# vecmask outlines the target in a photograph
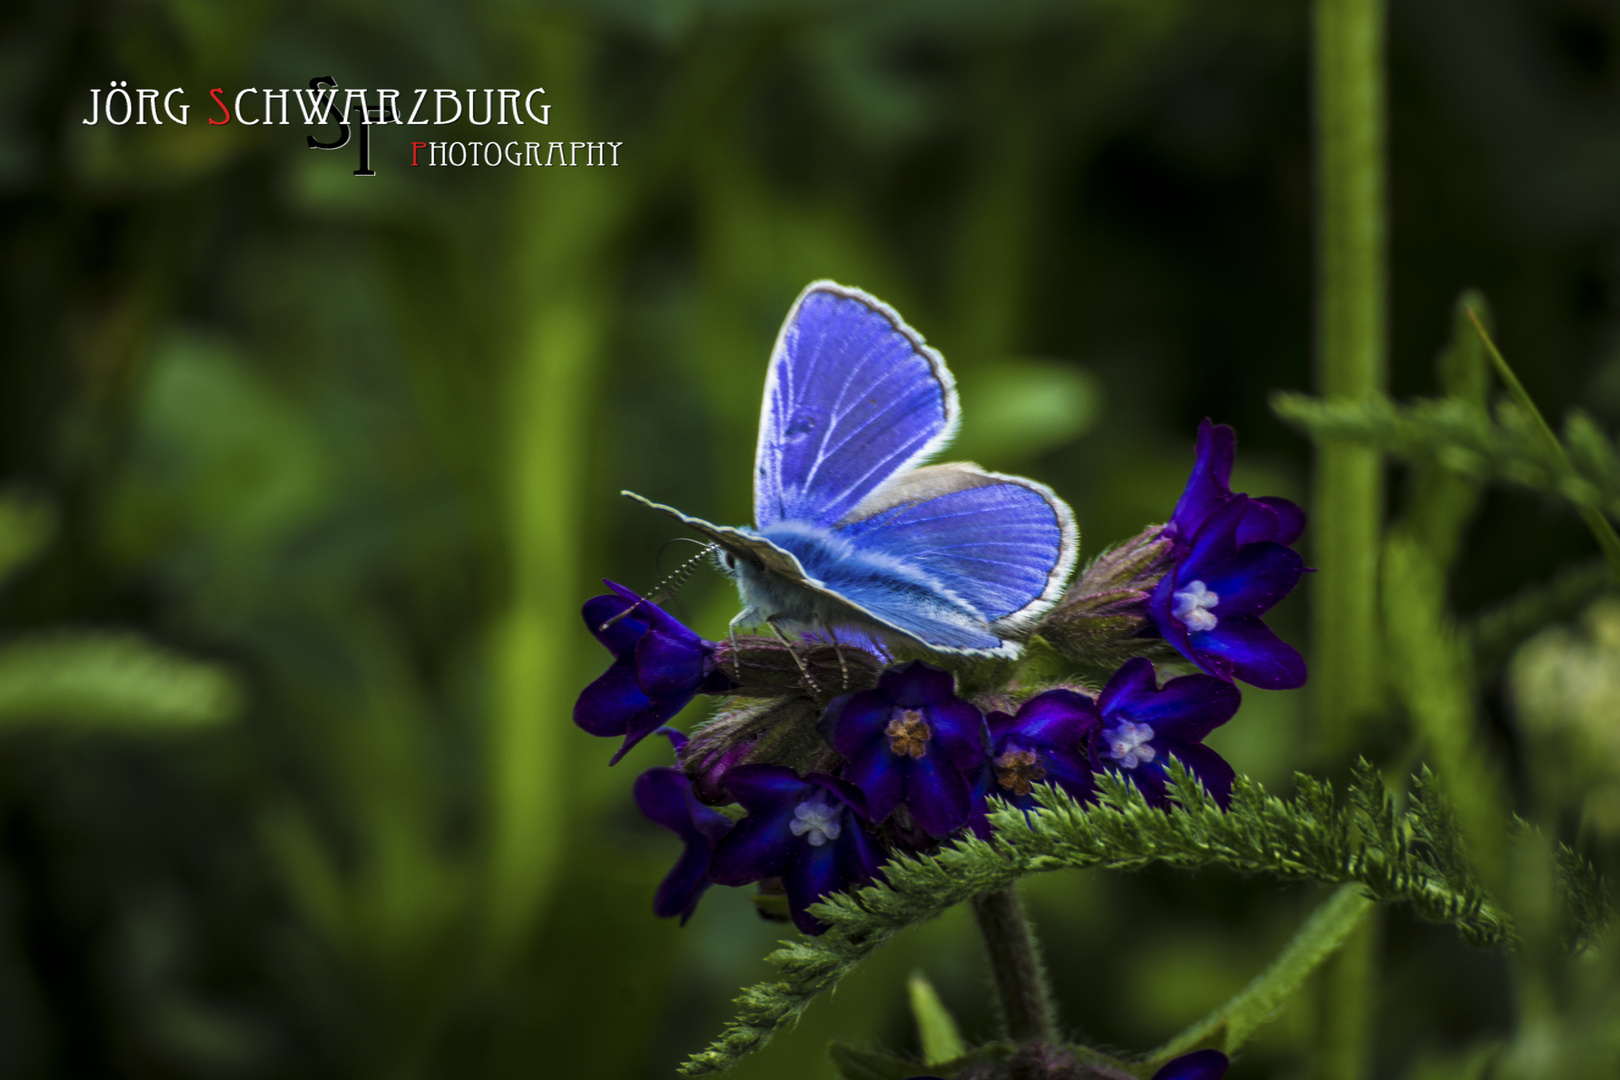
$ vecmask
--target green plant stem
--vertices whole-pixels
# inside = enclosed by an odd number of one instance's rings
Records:
[[[1558,462],[1566,477],[1578,480],[1578,474],[1571,463],[1563,446],[1473,310],[1469,308],[1467,313],[1479,335],[1498,373],[1519,405],[1528,412],[1554,460]],[[1578,511],[1602,550],[1616,580],[1620,580],[1620,537],[1599,507],[1586,502],[1578,506]]]
[[[1363,1080],[1368,1076],[1372,1058],[1372,1031],[1376,997],[1374,992],[1382,913],[1375,908],[1347,938],[1339,952],[1322,970],[1319,999],[1316,1080]]]
[[[1386,250],[1383,8],[1380,0],[1315,0],[1315,85],[1318,221],[1317,379],[1323,398],[1362,401],[1380,397],[1386,382]],[[1338,756],[1352,749],[1357,721],[1380,708],[1382,695],[1377,617],[1377,551],[1383,499],[1381,457],[1376,449],[1328,440],[1317,447],[1312,559],[1322,572],[1314,578],[1312,682],[1327,748]]]
[[[1051,1042],[1054,1036],[1053,1011],[1037,945],[1015,885],[977,896],[972,906],[986,949],[1001,1004],[1009,1039],[1022,1044]]]
[[[1318,228],[1317,372],[1319,393],[1328,400],[1370,401],[1381,397],[1387,380],[1384,29],[1382,0],[1316,0],[1314,7]],[[1379,626],[1377,557],[1383,513],[1382,460],[1376,449],[1329,441],[1318,444],[1315,483],[1313,558],[1321,572],[1314,581],[1312,678],[1323,740],[1329,752],[1338,757],[1352,749],[1360,721],[1379,710],[1383,696]],[[1372,1036],[1372,989],[1376,982],[1373,922],[1360,928],[1324,971],[1325,1008],[1316,1053],[1317,1076],[1325,1080],[1358,1080],[1365,1075]]]

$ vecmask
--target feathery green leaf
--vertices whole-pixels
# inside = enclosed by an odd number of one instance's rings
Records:
[[[689,1059],[681,1071],[688,1077],[723,1071],[798,1018],[810,1002],[896,934],[959,903],[1031,873],[1068,868],[1138,869],[1155,864],[1187,869],[1216,867],[1288,880],[1357,886],[1370,900],[1408,904],[1423,919],[1453,924],[1471,945],[1504,946],[1512,941],[1511,921],[1461,860],[1455,830],[1429,800],[1440,798],[1425,781],[1420,808],[1398,814],[1376,768],[1360,762],[1350,786],[1348,809],[1338,804],[1328,784],[1300,775],[1296,797],[1285,802],[1243,776],[1235,780],[1230,808],[1223,812],[1179,761],[1169,763],[1174,808],[1167,812],[1151,807],[1129,782],[1110,772],[1098,775],[1099,804],[1082,806],[1061,792],[1038,788],[1042,809],[1028,815],[1004,805],[990,814],[997,833],[991,842],[967,836],[930,855],[898,856],[883,867],[886,880],[849,895],[834,895],[811,909],[831,928],[823,936],[787,942],[769,957],[780,977],[747,989],[738,1000],[738,1015],[711,1047]],[[1570,917],[1590,933],[1589,921],[1603,913],[1589,904],[1575,904]],[[1604,889],[1583,863],[1581,895]]]

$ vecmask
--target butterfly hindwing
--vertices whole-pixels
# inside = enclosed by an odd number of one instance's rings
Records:
[[[1028,479],[991,473],[963,463],[912,469],[876,490],[837,531],[860,554],[874,554],[915,567],[947,587],[1001,631],[1018,630],[1058,599],[1073,565],[1078,545],[1073,516],[1067,505],[1046,487]]]
[[[816,548],[805,544],[806,537],[779,537],[808,558],[821,576],[811,576],[795,553],[776,541],[731,527],[717,525],[624,490],[621,494],[681,521],[754,569],[740,574],[773,591],[773,587],[804,601],[796,619],[818,628],[854,624],[868,630],[888,630],[944,651],[996,652],[1005,644],[966,602],[913,568],[858,558],[831,561],[815,558]],[[769,605],[778,608],[800,607],[792,602]]]
[[[798,520],[830,525],[840,519],[894,474],[924,459],[949,441],[959,419],[954,382],[941,357],[887,305],[859,290],[823,281],[811,284],[797,300],[779,334],[768,369],[756,457],[755,519],[761,530],[780,521]]]

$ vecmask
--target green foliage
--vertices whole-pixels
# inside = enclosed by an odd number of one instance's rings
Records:
[[[932,984],[921,971],[915,971],[908,980],[908,995],[917,1027],[924,1064],[938,1064],[955,1060],[964,1055],[965,1046],[954,1019],[939,997]]]
[[[75,728],[140,731],[198,728],[232,719],[241,709],[242,695],[234,679],[219,667],[182,656],[133,634],[60,631],[12,642],[0,648],[0,729],[36,724],[69,725]]]
[[[1151,1063],[1162,1063],[1203,1046],[1217,1046],[1230,1056],[1279,1013],[1292,996],[1299,992],[1307,978],[1343,945],[1350,934],[1359,926],[1372,905],[1359,884],[1342,885],[1314,911],[1283,951],[1237,995],[1148,1056]]]
[[[1297,393],[1279,392],[1271,397],[1272,410],[1286,422],[1315,439],[1351,440],[1372,445],[1405,462],[1432,462],[1465,476],[1533,492],[1578,507],[1594,507],[1620,515],[1620,453],[1589,418],[1575,410],[1566,424],[1565,439],[1581,449],[1569,458],[1569,469],[1547,443],[1535,418],[1517,403],[1501,402],[1491,411],[1451,399],[1418,399],[1404,405],[1382,399],[1364,402],[1326,401]]]
[[[902,931],[957,903],[1005,886],[1027,874],[1067,868],[1135,870],[1154,864],[1189,870],[1216,867],[1286,880],[1355,886],[1373,901],[1409,904],[1422,919],[1450,924],[1473,946],[1506,946],[1513,940],[1512,922],[1461,854],[1464,845],[1452,815],[1427,777],[1415,782],[1410,809],[1398,812],[1376,769],[1364,762],[1356,768],[1345,807],[1337,802],[1329,784],[1298,775],[1294,799],[1279,799],[1248,778],[1237,778],[1230,808],[1223,812],[1178,762],[1171,765],[1174,809],[1154,810],[1133,786],[1111,774],[1099,775],[1100,802],[1092,807],[1039,788],[1043,811],[1029,815],[1003,806],[990,815],[997,832],[992,842],[966,838],[927,856],[897,858],[884,866],[885,883],[831,898],[813,909],[831,928],[821,937],[786,943],[769,957],[779,977],[747,989],[737,1001],[738,1016],[714,1044],[685,1063],[685,1076],[720,1072],[759,1047],[880,946]],[[1576,861],[1571,867],[1583,883],[1577,890],[1602,890],[1590,867]],[[1248,1026],[1269,999],[1269,990],[1236,1012]],[[1330,915],[1319,934],[1331,937],[1348,913]],[[1572,905],[1572,920],[1595,914],[1583,901]],[[1298,957],[1280,970],[1297,971]],[[1305,944],[1303,957],[1319,947]]]
[[[55,529],[56,519],[51,507],[43,500],[14,492],[0,497],[0,582],[4,582],[45,547]]]
[[[1498,670],[1521,643],[1545,626],[1573,615],[1593,599],[1594,595],[1616,587],[1606,560],[1592,559],[1565,568],[1549,580],[1528,585],[1510,597],[1482,611],[1462,628],[1480,675]]]

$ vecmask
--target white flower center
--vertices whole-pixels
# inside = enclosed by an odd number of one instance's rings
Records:
[[[1210,610],[1218,605],[1220,598],[1218,594],[1208,589],[1203,580],[1194,580],[1184,589],[1173,593],[1172,615],[1186,625],[1190,631],[1205,632],[1215,629],[1219,620]]]
[[[794,810],[794,818],[790,823],[790,829],[795,836],[806,836],[810,845],[818,847],[839,837],[841,830],[839,819],[841,809],[819,800],[800,803]]]
[[[1111,757],[1120,762],[1125,769],[1134,769],[1140,764],[1152,761],[1156,755],[1154,748],[1147,743],[1155,736],[1151,725],[1122,721],[1119,726],[1104,734]]]

